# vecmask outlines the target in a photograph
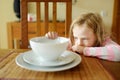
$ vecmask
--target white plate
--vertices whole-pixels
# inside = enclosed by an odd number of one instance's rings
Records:
[[[25,52],[23,56],[23,60],[28,63],[36,66],[59,66],[67,64],[71,62],[75,59],[75,55],[69,51],[65,51],[56,61],[48,61],[44,62],[46,61],[41,61],[40,58],[35,55],[34,54],[32,50]]]
[[[27,63],[23,60],[23,55],[25,54],[19,54],[16,58],[15,60],[17,65],[23,68],[30,70],[37,71],[48,72],[52,72],[61,71],[65,70],[70,69],[76,66],[81,62],[81,58],[80,55],[77,54],[73,52],[70,53],[72,53],[76,56],[75,60],[72,62],[68,64],[60,66],[53,67],[49,67],[37,66],[32,65]]]

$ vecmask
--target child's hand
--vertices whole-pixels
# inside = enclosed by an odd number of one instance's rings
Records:
[[[75,53],[76,52],[83,54],[83,51],[85,47],[84,46],[74,45],[73,44],[72,49]]]
[[[45,36],[49,38],[50,39],[56,39],[58,36],[57,32],[48,32],[48,34],[47,32]]]

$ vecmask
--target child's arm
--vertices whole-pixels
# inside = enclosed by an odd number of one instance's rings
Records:
[[[108,60],[113,61],[120,61],[120,46],[116,43],[111,40],[107,41],[105,45],[102,47],[86,47],[84,50],[83,54],[87,56],[94,56],[99,58]]]

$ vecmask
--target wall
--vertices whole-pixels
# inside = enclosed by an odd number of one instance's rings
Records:
[[[0,0],[0,11],[1,9],[0,14],[0,48],[9,48],[7,47],[8,45],[8,44],[7,41],[8,43],[7,38],[7,22],[13,21],[17,20],[14,14],[13,9],[13,0]]]
[[[107,31],[110,32],[111,26],[112,26],[112,22],[113,10],[114,0],[78,0],[78,5],[74,6],[77,8],[79,7],[79,9],[83,10],[81,11],[87,10],[85,11],[89,10],[87,11],[97,12],[101,14],[102,12],[103,16],[103,19],[105,23]],[[76,10],[79,11],[81,10]],[[74,13],[75,15],[75,10]],[[87,2],[88,1],[90,2]]]
[[[72,19],[76,18],[81,12],[83,12],[88,11],[101,13],[102,12],[104,14],[103,19],[104,21],[108,32],[110,32],[111,27],[112,23],[113,8],[114,0],[77,0],[77,3],[73,5],[73,12]],[[7,37],[7,22],[14,21],[18,20],[17,19],[15,16],[13,9],[13,0],[0,0],[0,11],[1,9],[0,16],[0,48],[8,48]],[[59,7],[60,11],[58,11],[59,17],[58,15],[58,19],[61,21],[64,20],[65,15],[64,15],[61,13],[59,12],[64,12],[65,8],[64,9],[64,5],[63,3],[59,3]],[[35,9],[33,8],[35,8],[34,4],[29,4],[29,12],[34,14],[35,13]],[[50,18],[52,18],[51,15]],[[51,12],[50,14],[52,14]]]

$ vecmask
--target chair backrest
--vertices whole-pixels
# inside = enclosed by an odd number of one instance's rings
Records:
[[[65,23],[65,37],[68,37],[69,29],[71,23],[72,17],[72,0],[21,0],[21,48],[25,49],[28,48],[28,43],[29,45],[28,38],[28,22],[27,18],[28,12],[28,3],[31,2],[35,2],[36,4],[36,15],[37,19],[36,17],[37,21],[36,19],[37,29],[37,36],[39,36],[43,35],[49,31],[48,27],[49,25],[49,9],[48,11],[49,7],[49,3],[53,3],[53,10],[52,8],[53,12],[53,18],[52,22],[54,27],[53,28],[53,29],[51,30],[56,31],[57,15],[57,3],[61,3],[59,2],[65,3],[66,7],[66,9],[65,16],[66,14]],[[41,5],[41,2],[44,3],[44,15],[45,13],[44,21],[44,25],[45,25],[43,30],[44,30],[42,34],[41,34],[40,30],[41,32],[41,25],[40,27],[41,21],[41,7],[40,9]],[[61,13],[62,14],[63,14],[62,10]]]

